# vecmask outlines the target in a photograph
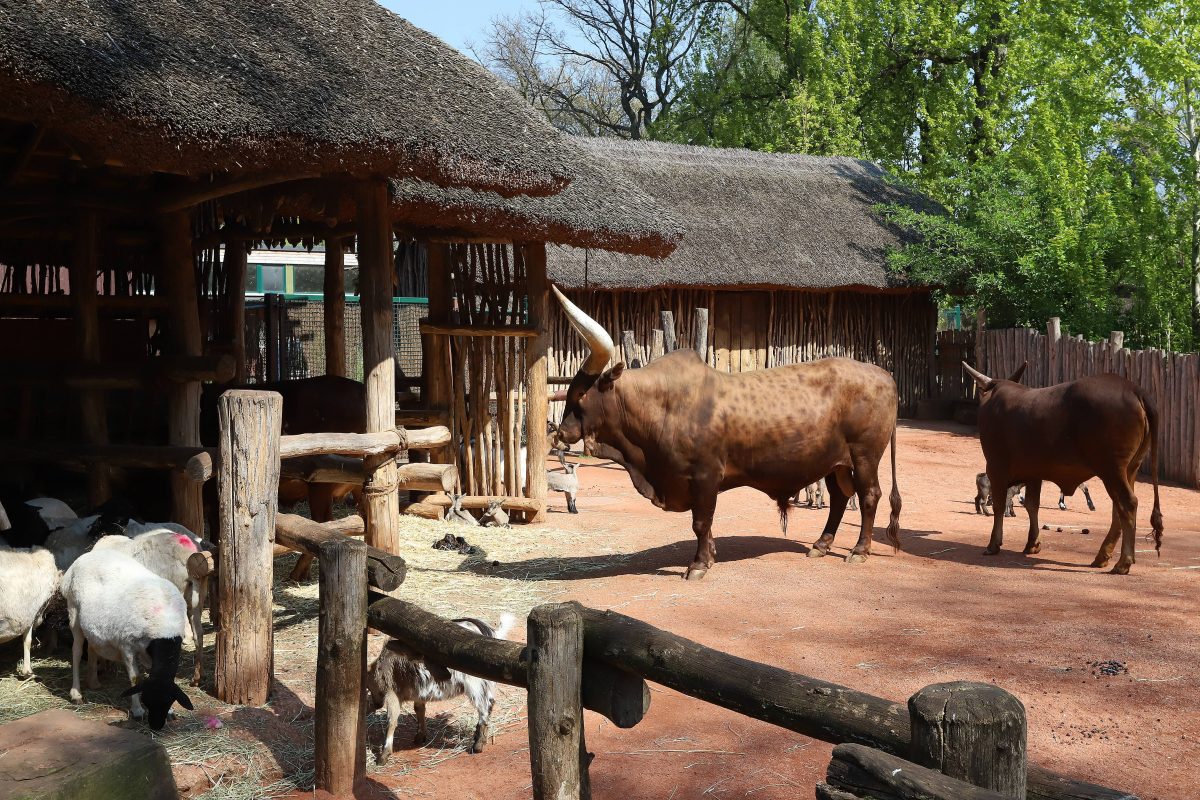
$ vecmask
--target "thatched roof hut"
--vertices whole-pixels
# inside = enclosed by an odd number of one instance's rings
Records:
[[[588,151],[614,165],[621,178],[647,191],[685,230],[675,251],[663,259],[570,246],[548,247],[548,274],[582,307],[607,327],[616,341],[625,341],[625,360],[642,363],[674,336],[682,346],[692,346],[703,334],[706,358],[716,368],[729,371],[759,369],[831,355],[845,355],[880,364],[893,372],[899,385],[903,410],[910,413],[928,395],[936,313],[928,287],[914,285],[888,268],[887,253],[907,243],[906,235],[886,221],[875,206],[895,203],[923,209],[937,208],[932,202],[891,182],[877,165],[853,159],[750,152],[647,142],[594,139],[580,141]],[[585,355],[577,338],[561,320],[554,331],[551,370],[559,381],[574,374]],[[664,310],[671,312],[675,331],[662,331]],[[702,334],[695,329],[701,307],[709,315]],[[569,203],[574,187],[570,187],[552,203]]]
[[[35,125],[69,143],[81,160],[120,165],[136,171],[187,174],[270,172],[295,177],[336,173],[414,176],[439,183],[488,188],[505,193],[558,191],[574,174],[570,150],[508,87],[447,45],[369,0],[275,0],[271,3],[86,0],[27,2],[0,2],[0,95],[6,99],[0,118]]]
[[[624,179],[644,189],[684,226],[686,232],[675,252],[664,262],[615,253],[585,252],[578,248],[553,248],[548,256],[551,277],[563,287],[625,289],[671,286],[738,288],[858,289],[904,291],[916,289],[885,266],[888,250],[905,245],[907,236],[885,220],[875,207],[880,204],[901,204],[924,209],[934,209],[934,203],[893,183],[876,164],[851,158],[782,154],[611,139],[579,140],[589,152],[615,165]],[[573,193],[570,188],[553,202],[568,202]]]

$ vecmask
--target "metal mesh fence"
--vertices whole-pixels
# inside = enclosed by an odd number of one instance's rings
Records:
[[[249,380],[259,382],[272,379],[296,379],[326,374],[323,301],[267,295],[261,299],[248,298],[246,302],[246,321],[247,375]],[[397,378],[418,379],[422,374],[422,351],[419,322],[429,311],[425,300],[405,300],[393,302],[393,337],[396,356]],[[357,302],[347,302],[344,315],[347,376],[361,381],[363,377],[361,310]]]

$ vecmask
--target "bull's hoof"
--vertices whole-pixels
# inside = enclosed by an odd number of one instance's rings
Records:
[[[1131,564],[1122,562],[1119,561],[1109,572],[1108,574],[1117,575],[1126,575],[1130,573]]]
[[[867,562],[867,555],[859,553],[851,553],[846,560],[846,564],[855,564]]]
[[[827,555],[827,551],[814,546],[815,547],[810,548],[807,554],[807,558],[819,558],[823,557]]]
[[[984,550],[984,555],[998,555],[1000,552],[1000,547],[996,546],[989,546]]]
[[[1026,555],[1031,555],[1038,554],[1041,549],[1040,543],[1031,546],[1027,545],[1022,552]]]
[[[689,567],[685,576],[686,581],[695,581],[704,578],[708,570],[707,568],[701,567],[700,568],[694,567]]]
[[[1093,568],[1103,568],[1107,566],[1110,559],[1097,556],[1089,566]]]

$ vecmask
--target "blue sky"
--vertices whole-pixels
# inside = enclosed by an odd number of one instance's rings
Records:
[[[467,41],[479,41],[488,22],[492,17],[504,14],[512,14],[524,9],[536,8],[536,0],[380,0],[382,5],[407,19],[414,24],[434,34],[451,45],[465,52]]]

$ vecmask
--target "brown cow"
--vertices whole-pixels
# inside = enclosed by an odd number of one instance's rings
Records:
[[[1114,374],[1092,376],[1046,388],[1032,389],[1018,383],[1027,365],[1023,365],[1007,380],[994,380],[962,363],[977,384],[981,395],[977,422],[988,476],[995,497],[1016,484],[1025,483],[1029,529],[1025,554],[1040,552],[1039,506],[1042,481],[1054,482],[1064,494],[1073,494],[1078,486],[1095,475],[1101,479],[1113,502],[1112,525],[1091,567],[1107,566],[1119,536],[1122,541],[1121,554],[1111,573],[1127,574],[1134,562],[1137,501],[1135,487],[1137,470],[1149,451],[1155,500],[1151,517],[1157,551],[1161,546],[1163,528],[1158,489],[1158,415],[1153,403],[1138,386]],[[1003,538],[1003,504],[993,504],[993,529],[986,554],[998,554]]]
[[[319,433],[361,433],[366,431],[366,405],[364,384],[352,379],[327,375],[298,379],[240,385],[206,386],[202,402],[202,438],[207,446],[215,446],[218,433],[216,403],[219,394],[229,389],[243,389],[278,392],[282,397],[282,434]],[[362,487],[355,484],[310,483],[298,480],[282,479],[279,488],[279,504],[286,506],[308,500],[312,520],[323,522],[333,520],[333,504],[352,494],[357,494]],[[296,581],[307,580],[313,558],[302,553],[288,579]]]
[[[701,578],[716,561],[711,526],[718,493],[739,486],[755,487],[776,501],[785,533],[790,498],[817,479],[826,478],[830,496],[830,515],[824,530],[808,555],[823,557],[829,550],[851,494],[857,491],[861,505],[861,535],[847,562],[863,562],[870,552],[876,507],[882,494],[877,472],[884,449],[892,442],[891,518],[886,535],[897,548],[901,499],[895,481],[896,386],[891,376],[880,368],[840,357],[755,372],[728,375],[709,368],[692,350],[678,350],[639,369],[627,370],[622,362],[605,371],[614,347],[606,331],[553,287],[572,325],[591,346],[591,354],[565,393],[566,406],[557,436],[569,445],[583,439],[591,451],[625,466],[637,491],[667,511],[691,511],[698,548],[686,578]]]

